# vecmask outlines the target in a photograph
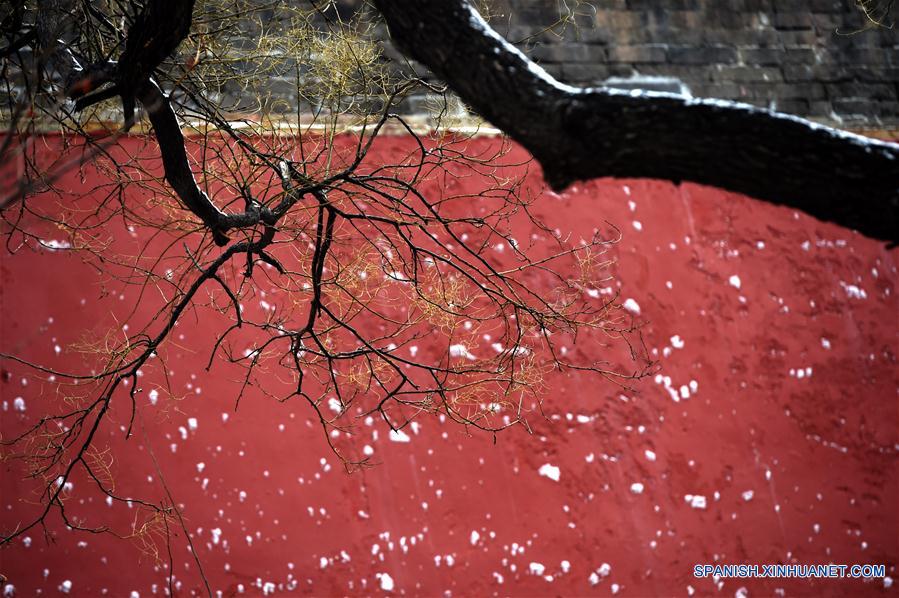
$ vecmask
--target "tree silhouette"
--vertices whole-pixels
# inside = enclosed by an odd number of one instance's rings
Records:
[[[525,397],[539,397],[541,376],[550,368],[588,369],[620,385],[652,371],[630,317],[609,297],[587,302],[603,278],[604,251],[617,237],[607,226],[587,240],[570,240],[540,225],[519,180],[508,178],[509,146],[479,154],[457,123],[445,89],[385,66],[363,20],[346,21],[332,5],[308,8],[251,3],[39,0],[35,6],[14,2],[1,14],[3,77],[11,129],[0,145],[0,159],[16,167],[0,205],[8,248],[39,246],[46,226],[63,229],[76,250],[111,276],[162,296],[155,318],[132,325],[127,333],[88,340],[77,348],[102,364],[89,374],[57,371],[10,354],[2,357],[54,377],[68,389],[64,403],[2,443],[40,487],[39,509],[3,538],[6,544],[57,512],[71,528],[147,538],[182,522],[173,500],[156,503],[115,494],[108,462],[94,440],[114,409],[127,420],[126,437],[133,432],[143,372],[164,358],[174,329],[188,312],[207,315],[217,328],[208,355],[244,369],[235,406],[249,389],[282,400],[304,400],[316,415],[327,442],[350,468],[367,463],[366,455],[347,454],[333,433],[352,433],[356,419],[376,414],[395,432],[423,413],[439,413],[463,425],[492,432],[526,422]],[[668,94],[573,88],[552,78],[492,30],[467,0],[374,0],[400,47],[439,76],[465,102],[533,154],[552,188],[599,176],[645,177],[710,184],[797,209],[886,241],[899,241],[899,146],[837,131],[794,117],[716,100],[692,100]],[[65,502],[66,485],[78,471],[111,500],[138,504],[148,515],[125,533],[82,523]],[[575,361],[556,350],[560,340],[579,334],[614,338],[627,346],[633,361],[624,364]],[[271,123],[265,85],[277,77],[294,80],[295,118]],[[397,106],[420,88],[439,98],[434,121],[422,127],[398,114]],[[107,224],[120,221],[148,232],[137,254],[115,253],[102,231]],[[370,150],[391,129],[415,140],[387,165],[370,160]],[[41,154],[28,142],[49,125],[68,132],[57,155]],[[523,218],[545,232],[551,251],[512,237],[510,222]],[[286,300],[258,315],[245,313],[244,303],[272,284]],[[437,362],[414,357],[408,348],[426,335],[437,335],[446,351]],[[135,155],[126,155],[117,143],[129,130],[144,128],[146,147]],[[60,175],[78,168],[96,187],[75,191],[55,185]],[[463,176],[477,179],[478,193],[454,193],[450,181]],[[484,252],[499,243],[509,248],[509,260],[499,265]],[[485,337],[495,350],[473,350]]]
[[[68,238],[63,249],[75,252],[109,278],[135,287],[142,303],[155,306],[151,319],[128,318],[127,326],[85,339],[69,349],[86,355],[86,373],[60,371],[13,354],[2,358],[54,379],[61,399],[2,443],[36,484],[37,505],[32,516],[4,534],[6,544],[58,514],[69,528],[136,538],[154,554],[154,538],[167,538],[170,526],[184,526],[171,493],[160,502],[117,494],[108,452],[97,444],[98,433],[123,420],[126,439],[140,428],[139,402],[148,396],[141,379],[153,371],[165,378],[176,328],[187,316],[202,317],[208,329],[208,367],[240,368],[242,380],[234,398],[235,410],[246,393],[308,404],[329,446],[350,470],[367,464],[370,457],[344,441],[363,418],[378,417],[395,434],[424,414],[438,414],[463,426],[492,433],[526,423],[533,401],[539,406],[543,375],[552,368],[588,370],[621,386],[653,369],[630,316],[611,295],[599,295],[608,261],[603,255],[619,235],[605,224],[589,239],[569,239],[539,223],[523,188],[508,142],[479,147],[465,129],[455,126],[446,90],[387,67],[359,21],[346,22],[331,10],[280,8],[275,16],[252,3],[96,4],[53,0],[9,13],[4,21],[7,90],[19,84],[24,95],[8,106],[14,129],[1,147],[7,163],[17,165],[2,210],[8,252],[47,247],[46,230],[62,230]],[[111,501],[137,505],[145,514],[124,531],[89,522],[67,502],[67,489],[77,476]],[[298,108],[294,118],[270,122],[264,88],[274,76],[293,72]],[[577,335],[620,344],[625,360],[589,361],[559,351],[560,344]],[[398,115],[395,107],[418,88],[438,98],[434,118],[423,126]],[[120,249],[105,228],[119,222],[141,232],[134,248]],[[409,143],[393,143],[390,162],[370,158],[387,132],[402,132]],[[32,142],[45,126],[64,131],[51,151],[38,151]],[[541,240],[513,238],[514,221],[527,222],[542,233]],[[439,360],[416,354],[415,344],[425,339],[444,348]],[[143,147],[128,150],[118,141],[143,126]],[[86,184],[76,188],[58,183],[75,169]],[[229,107],[220,94],[235,83],[242,89]],[[476,192],[454,190],[460,177],[473,181]],[[235,33],[249,25],[261,33],[249,38]],[[502,261],[487,253],[496,246],[506,247]]]

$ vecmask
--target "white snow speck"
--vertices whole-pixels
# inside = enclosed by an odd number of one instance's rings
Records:
[[[752,490],[748,490],[742,493],[742,497],[744,501],[751,501],[754,495],[754,491]]]
[[[728,281],[730,285],[736,288],[736,289],[740,289],[741,287],[741,280],[739,276],[737,275],[733,275],[731,276],[730,276]]]
[[[854,285],[851,285],[841,281],[840,284],[843,288],[849,298],[862,299],[866,299],[867,295],[865,291],[859,287]]]
[[[191,431],[196,431],[198,427],[198,422],[197,418],[192,417],[187,420],[188,425],[188,429]]]
[[[52,251],[63,250],[73,248],[70,242],[64,240],[60,241],[60,240],[51,239],[49,240],[40,240],[39,242],[43,247]]]
[[[65,580],[58,586],[58,590],[62,593],[66,594],[70,593],[73,585],[70,580]]]
[[[542,575],[545,570],[545,566],[543,564],[536,562],[531,562],[529,565],[529,572],[533,575]]]
[[[684,341],[681,339],[679,335],[675,335],[670,338],[671,345],[676,349],[682,349],[685,345]]]
[[[560,479],[560,468],[556,466],[549,464],[545,464],[540,467],[538,471],[539,475],[550,478],[554,481],[558,482]]]
[[[656,461],[656,453],[651,450],[647,449],[643,452],[645,456],[648,461],[652,462]]]
[[[411,439],[404,431],[400,430],[391,430],[389,434],[389,439],[394,442],[407,443],[411,441]]]
[[[608,576],[611,572],[611,566],[607,563],[602,563],[595,571],[591,573],[589,577],[589,581],[591,585],[596,585],[604,578]]]
[[[472,546],[476,545],[478,543],[480,536],[479,532],[475,530],[473,530],[470,535],[470,542]]]
[[[636,315],[640,315],[641,311],[639,304],[632,298],[628,298],[623,304],[624,308],[629,311]]]
[[[465,345],[461,344],[450,345],[449,352],[451,357],[463,357],[470,360],[475,360],[477,359],[474,355],[470,353]]]
[[[157,389],[151,389],[148,395],[149,400],[151,405],[156,405],[158,401],[159,394]]]
[[[394,582],[391,576],[387,573],[377,573],[376,575],[380,580],[380,587],[383,591],[390,592],[394,591]]]
[[[689,503],[692,508],[697,509],[707,509],[707,500],[705,496],[699,495],[685,495],[685,501]]]
[[[15,411],[22,412],[26,411],[26,405],[25,400],[21,397],[16,397],[13,402],[13,407]]]
[[[630,491],[634,494],[641,494],[644,490],[644,486],[642,483],[637,482],[633,483],[632,483],[630,487]]]

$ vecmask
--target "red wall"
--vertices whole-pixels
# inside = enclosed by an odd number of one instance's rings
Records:
[[[393,593],[412,595],[735,595],[744,588],[752,595],[875,595],[897,591],[889,580],[754,580],[693,578],[694,563],[883,563],[893,579],[899,554],[899,417],[897,353],[897,253],[849,231],[733,194],[701,187],[649,181],[602,180],[576,186],[562,195],[544,193],[534,210],[552,228],[586,238],[605,220],[619,227],[624,235],[614,250],[613,284],[638,305],[647,345],[660,359],[660,376],[638,382],[633,392],[576,372],[551,374],[543,403],[548,419],[532,418],[533,436],[517,428],[493,437],[425,417],[407,442],[392,442],[383,424],[364,425],[354,442],[371,445],[378,466],[346,475],[303,406],[249,395],[233,413],[235,384],[227,369],[204,372],[209,340],[202,322],[186,322],[169,354],[172,386],[184,389],[183,401],[162,394],[155,406],[142,394],[136,437],[122,440],[123,410],[100,438],[112,448],[116,491],[125,496],[163,496],[151,451],[184,516],[214,593],[259,595],[265,590],[323,595],[379,593],[393,581]],[[154,304],[65,252],[26,248],[2,254],[0,348],[24,356],[57,369],[76,369],[85,363],[70,347],[87,330],[109,325],[136,305],[139,317],[148,316]],[[69,531],[53,516],[46,532],[36,529],[0,552],[1,568],[19,596],[56,595],[68,580],[72,596],[162,596],[166,584],[165,553],[159,563],[133,540]],[[4,360],[1,388],[4,438],[36,420],[66,391],[44,376]],[[35,514],[33,483],[21,480],[22,468],[7,461],[3,466],[0,524],[4,531]],[[87,523],[128,527],[138,509],[113,507],[76,480],[68,505]],[[180,596],[201,593],[201,578],[179,531],[174,530],[172,561]],[[584,357],[602,356],[601,347],[583,343],[571,348]],[[393,137],[375,149],[385,154],[410,141]],[[560,468],[558,481],[539,474],[545,464]],[[125,244],[129,235],[114,221],[107,228]],[[125,139],[126,150],[141,152],[139,140]],[[60,185],[80,185],[73,172]]]

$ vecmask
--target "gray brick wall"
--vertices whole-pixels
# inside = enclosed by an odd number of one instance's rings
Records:
[[[695,96],[737,100],[847,126],[895,129],[899,124],[899,28],[865,27],[867,22],[852,0],[597,0],[577,6],[573,0],[562,3],[551,0],[495,0],[493,24],[511,41],[529,39],[519,45],[550,72],[564,81],[579,84],[598,84],[608,81],[668,89],[679,83]],[[573,9],[567,25],[560,25],[550,32],[542,30],[565,14],[565,6]]]
[[[492,26],[556,77],[571,84],[655,89],[744,102],[802,116],[846,128],[883,130],[893,135],[899,127],[899,28],[872,27],[853,0],[474,0],[479,5],[488,5]],[[358,10],[366,11],[366,22],[380,23],[375,11],[360,0],[337,0],[329,10],[336,10],[348,22]],[[375,26],[375,35],[384,41],[384,55],[398,65],[408,61],[391,43],[384,24]],[[288,76],[281,81],[282,90],[271,88],[283,106],[295,105]],[[413,97],[401,108],[408,112],[422,111],[428,102]],[[426,69],[413,63],[412,67],[420,76],[427,76]],[[239,98],[239,89],[230,94]]]
[[[899,126],[899,28],[866,27],[867,20],[851,0],[477,0],[489,6],[493,26],[555,76],[567,83],[653,89],[745,102],[803,116],[845,128],[880,129],[894,135]],[[297,112],[295,73],[304,71],[304,65],[287,66],[272,72],[262,91],[264,110]],[[359,9],[375,24],[375,34],[384,41],[384,56],[398,65],[407,62],[390,41],[373,8],[358,0],[336,0],[327,10],[340,12],[342,18],[349,21]],[[260,105],[238,84],[232,82],[221,88],[204,90],[229,110],[238,111]],[[422,111],[427,104],[424,98],[411,98],[403,108],[409,112]],[[278,11],[262,0],[255,0],[264,9],[262,14],[277,19]],[[428,72],[416,64],[411,65],[422,76]],[[314,108],[302,101],[300,111]],[[111,119],[117,106],[110,103]],[[249,26],[243,35],[254,35]],[[15,72],[10,76],[15,88]]]

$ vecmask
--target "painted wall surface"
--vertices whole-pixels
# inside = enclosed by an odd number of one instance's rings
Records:
[[[161,475],[179,505],[214,594],[265,594],[459,596],[648,595],[892,595],[899,556],[899,367],[899,277],[896,250],[798,213],[709,188],[652,181],[601,180],[577,185],[561,195],[544,191],[533,209],[549,225],[577,239],[608,221],[622,230],[609,283],[645,324],[644,340],[661,368],[630,391],[578,372],[553,372],[543,402],[546,418],[531,417],[532,436],[517,428],[493,437],[426,417],[399,439],[379,423],[362,423],[354,442],[371,446],[379,465],[350,475],[342,471],[304,405],[249,395],[234,413],[235,380],[227,368],[204,369],[209,347],[203,321],[185,321],[169,354],[172,386],[182,395],[148,394],[161,383],[150,374],[139,397],[136,435],[123,440],[124,410],[101,434],[111,450],[116,489],[122,496],[164,497]],[[58,369],[78,369],[85,362],[71,347],[86,331],[116,324],[134,307],[145,318],[154,303],[65,252],[31,245],[12,255],[4,247],[0,273],[0,349]],[[142,596],[166,595],[168,553],[155,558],[138,541],[72,531],[51,515],[46,531],[38,528],[0,552],[0,571],[9,578],[8,595]],[[887,579],[697,579],[692,566],[705,563],[885,564]],[[56,381],[5,360],[0,389],[4,438],[34,422],[64,393]],[[6,531],[35,512],[33,484],[22,479],[18,464],[2,463],[0,526]],[[76,479],[68,503],[84,523],[128,529],[138,509],[108,506],[104,498]],[[177,595],[203,595],[201,576],[179,530],[173,528],[172,559]],[[111,221],[107,229],[124,245],[145,232]],[[570,350],[601,359],[604,347],[580,342]],[[392,147],[413,142],[393,137],[375,148],[388,159]],[[135,139],[125,139],[128,151],[147,151]],[[529,188],[540,191],[539,174],[530,174]],[[81,185],[72,172],[59,185]]]

